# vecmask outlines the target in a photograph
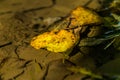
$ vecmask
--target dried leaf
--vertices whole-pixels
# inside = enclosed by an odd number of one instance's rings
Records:
[[[31,42],[31,46],[32,46],[37,49],[44,48],[45,48],[50,51],[55,52],[64,52],[71,48],[71,47],[75,45],[76,41],[76,38],[74,34],[73,33],[66,30],[59,30],[61,31],[56,31],[46,32],[37,36],[38,37],[34,37]]]

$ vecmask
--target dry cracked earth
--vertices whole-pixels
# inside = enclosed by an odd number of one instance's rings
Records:
[[[0,80],[81,80],[85,78],[85,75],[72,72],[65,68],[73,65],[70,61],[65,61],[65,63],[61,63],[64,56],[61,54],[53,53],[46,50],[42,49],[37,50],[30,46],[30,42],[33,37],[45,31],[47,27],[46,23],[42,21],[43,19],[51,17],[53,18],[56,17],[63,17],[67,15],[70,11],[79,5],[86,6],[95,9],[99,9],[104,6],[103,5],[104,0],[0,0]],[[92,59],[88,57],[84,57],[84,61],[83,66],[88,66],[92,68],[95,68],[94,61],[92,61]],[[77,64],[77,65],[81,65],[79,61],[83,62],[83,59],[79,60],[80,59],[74,56],[71,60]],[[90,65],[86,63],[84,63],[88,61],[89,61],[94,65]],[[80,57],[79,53],[77,55]]]

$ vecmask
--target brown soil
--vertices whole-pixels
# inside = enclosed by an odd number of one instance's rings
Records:
[[[33,37],[45,31],[46,27],[44,23],[41,22],[42,18],[52,17],[56,17],[60,16],[63,17],[69,13],[72,9],[79,5],[86,6],[95,9],[100,9],[102,6],[102,1],[105,1],[103,0],[34,0],[11,0],[11,2],[7,0],[0,0],[0,80],[82,80],[82,78],[86,76],[81,74],[71,72],[66,68],[73,64],[71,62],[67,61],[66,60],[64,64],[62,61],[64,57],[62,54],[58,53],[53,53],[46,50],[42,49],[37,50],[30,46],[30,42]],[[77,54],[70,59],[76,64],[79,65],[83,64],[82,66],[88,66],[93,69],[95,68],[95,65],[93,60],[89,57],[84,57],[84,63],[83,62],[83,58],[79,59],[78,57],[83,57],[78,54]],[[88,65],[87,61],[91,62]]]

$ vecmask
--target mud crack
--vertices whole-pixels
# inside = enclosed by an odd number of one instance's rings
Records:
[[[11,43],[13,42],[10,42],[0,45],[0,48],[13,44]]]
[[[56,0],[51,0],[52,2],[52,4],[48,6],[46,6],[34,8],[24,10],[20,11],[24,13],[35,11],[44,9],[54,7],[52,6],[56,5]],[[0,15],[9,14],[14,13],[14,11],[8,11],[4,12],[0,12]]]

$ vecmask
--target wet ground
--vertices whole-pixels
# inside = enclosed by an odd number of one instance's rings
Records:
[[[52,17],[50,18],[59,17],[64,17],[73,9],[79,5],[86,6],[93,9],[97,10],[103,7],[103,4],[104,0],[34,0],[10,0],[12,1],[6,0],[0,0],[0,80],[82,80],[85,76],[85,75],[72,72],[65,68],[68,67],[73,64],[69,61],[65,61],[65,65],[62,61],[64,56],[61,54],[53,53],[46,50],[42,49],[37,50],[30,46],[30,42],[33,37],[37,35],[46,30],[46,28],[45,24],[41,22],[42,19]],[[85,56],[86,57],[80,59],[81,55],[77,54],[75,56],[71,57],[71,61],[73,61],[76,65],[83,66],[87,66],[92,69],[96,68],[94,61],[91,57]]]

